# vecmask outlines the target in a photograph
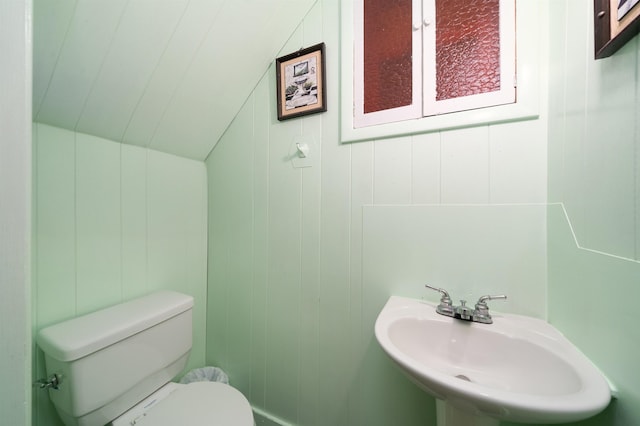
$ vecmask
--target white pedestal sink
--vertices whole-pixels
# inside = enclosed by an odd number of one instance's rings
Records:
[[[494,418],[478,414],[471,413],[439,399],[436,399],[437,421],[437,426],[499,426],[499,420]]]
[[[597,368],[554,327],[542,320],[518,315],[492,313],[494,324],[482,324],[463,321],[437,314],[435,310],[436,305],[425,301],[392,296],[379,314],[375,327],[375,335],[382,348],[413,382],[437,399],[438,426],[497,426],[500,420],[528,423],[565,423],[577,421],[593,416],[605,408],[610,400],[611,392],[607,381]]]

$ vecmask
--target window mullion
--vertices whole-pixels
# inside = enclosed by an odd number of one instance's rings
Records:
[[[435,0],[422,0],[422,6],[421,19],[423,24],[422,37],[422,74],[422,105],[423,115],[426,116],[435,114],[436,82],[436,29]]]

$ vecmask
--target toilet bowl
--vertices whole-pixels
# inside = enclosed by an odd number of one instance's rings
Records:
[[[226,384],[217,382],[197,382],[188,384],[169,383],[113,421],[111,426],[166,426],[185,425],[194,426],[198,425],[233,426],[253,426],[254,422],[250,405],[247,399],[236,389]]]

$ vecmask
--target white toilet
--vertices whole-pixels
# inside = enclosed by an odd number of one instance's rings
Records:
[[[175,292],[162,291],[45,328],[37,334],[37,343],[44,352],[47,376],[57,379],[57,389],[49,388],[49,396],[65,425],[98,426],[109,424],[116,426],[146,426],[205,425],[254,426],[251,405],[239,391],[228,385],[216,382],[198,382],[182,385],[170,381],[185,368],[192,344],[192,317],[193,297]]]

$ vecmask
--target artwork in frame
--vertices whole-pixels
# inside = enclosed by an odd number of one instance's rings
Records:
[[[325,44],[321,43],[278,58],[276,60],[277,100],[277,114],[278,120],[283,120],[319,112],[327,111],[326,99],[325,54]]]
[[[623,45],[640,32],[640,0],[594,0],[594,33],[595,59],[601,59],[610,56],[622,47]]]

